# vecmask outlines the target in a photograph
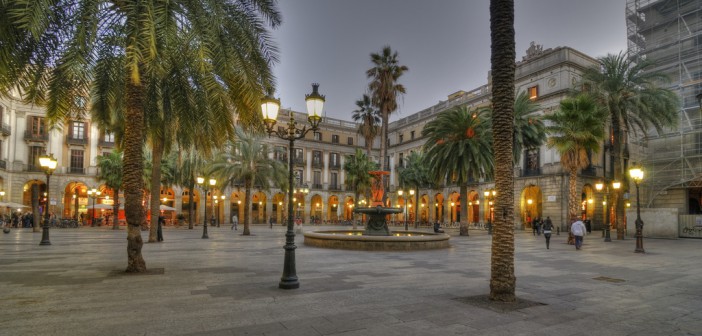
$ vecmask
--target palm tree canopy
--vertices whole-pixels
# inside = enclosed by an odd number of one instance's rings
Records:
[[[372,141],[379,132],[378,125],[380,125],[382,121],[378,110],[372,103],[371,97],[364,93],[361,99],[355,102],[357,109],[352,112],[352,119],[356,122],[360,122],[358,133],[363,136],[367,144]]]
[[[546,129],[549,135],[547,144],[550,148],[554,148],[561,154],[561,163],[564,167],[583,168],[589,164],[588,153],[594,153],[599,152],[601,141],[605,138],[604,128],[606,116],[605,110],[599,107],[590,95],[581,94],[574,98],[568,98],[561,101],[559,110],[552,114],[544,117],[549,123]]]
[[[406,164],[404,167],[400,168],[398,173],[400,186],[412,186],[418,188],[431,184],[431,180],[428,163],[423,152],[411,152],[409,156],[406,159]]]
[[[269,157],[270,149],[263,141],[261,137],[246,132],[240,127],[236,127],[236,133],[237,137],[235,142],[228,145],[225,150],[219,153],[210,165],[212,175],[217,177],[218,185],[223,186],[239,184],[244,181],[250,181],[252,186],[259,186],[264,190],[269,190],[272,182],[282,189],[286,189],[288,174],[284,164],[279,161]]]
[[[106,155],[98,156],[97,159],[98,172],[96,178],[102,181],[110,188],[114,190],[120,189],[122,185],[122,153],[119,151],[113,151]]]
[[[472,110],[465,106],[457,106],[440,114],[426,125],[421,134],[427,139],[424,150],[432,180],[438,183],[444,181],[456,181],[457,184],[462,185],[472,180],[476,181],[480,178],[491,176],[493,171],[492,140],[489,122],[482,111]]]
[[[372,178],[369,172],[379,169],[377,163],[371,161],[363,151],[357,148],[354,154],[346,156],[343,168],[346,173],[345,176],[345,185],[352,190],[359,194],[369,191],[372,182]]]
[[[657,62],[647,59],[640,59],[635,61],[624,51],[616,55],[612,54],[599,58],[599,67],[588,68],[583,75],[584,84],[582,89],[595,96],[601,104],[607,108],[610,118],[615,118],[628,130],[635,132],[646,132],[649,127],[654,127],[660,134],[665,126],[675,126],[677,122],[677,112],[679,108],[679,99],[675,93],[668,89],[659,87],[660,84],[664,84],[668,79],[663,73],[654,71]]]
[[[397,82],[404,72],[408,71],[408,67],[399,64],[398,55],[397,51],[393,52],[390,46],[384,46],[380,54],[375,53],[371,54],[371,60],[374,66],[366,72],[367,77],[372,80],[369,84],[369,89],[372,94],[372,100],[374,105],[378,107],[380,113],[386,115],[391,113],[397,109],[397,98],[406,92],[405,87]]]

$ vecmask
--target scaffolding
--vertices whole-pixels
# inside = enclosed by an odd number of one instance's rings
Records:
[[[625,13],[627,26],[628,50],[633,57],[656,60],[657,67],[651,71],[663,72],[669,76],[670,82],[666,85],[680,96],[681,107],[679,113],[678,127],[669,129],[661,133],[652,131],[644,135],[646,141],[641,142],[642,161],[648,172],[646,180],[646,202],[648,206],[662,204],[660,197],[672,189],[685,189],[684,204],[676,204],[683,214],[689,212],[687,199],[691,189],[702,187],[702,117],[699,102],[696,96],[702,92],[702,0],[627,0]],[[696,194],[702,195],[700,190]]]

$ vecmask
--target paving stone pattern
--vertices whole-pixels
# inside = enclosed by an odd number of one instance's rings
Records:
[[[521,231],[515,234],[517,293],[522,305],[503,310],[483,300],[489,289],[491,237],[484,231],[472,231],[470,237],[452,236],[450,249],[409,252],[376,252],[321,249],[302,245],[303,236],[297,235],[296,265],[301,288],[287,291],[276,288],[282,272],[284,227],[253,226],[251,237],[225,227],[208,228],[210,239],[200,239],[202,227],[193,230],[165,228],[163,243],[146,243],[142,251],[150,272],[143,275],[126,275],[126,231],[103,228],[52,229],[50,246],[39,246],[41,234],[18,228],[0,236],[0,335],[403,335],[702,335],[702,240],[645,240],[646,254],[634,254],[635,240],[603,242],[598,232],[586,237],[582,251],[565,244],[566,235],[553,236],[550,250],[546,250],[543,239]]]

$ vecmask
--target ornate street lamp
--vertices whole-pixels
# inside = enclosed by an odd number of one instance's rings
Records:
[[[415,194],[415,190],[413,189],[405,190],[401,189],[397,191],[397,192],[399,196],[403,196],[403,194],[405,194],[409,196],[407,197],[403,197],[404,201],[404,223],[405,221],[404,226],[405,231],[408,231],[408,217],[407,219],[408,214],[407,210],[408,204],[408,200]]]
[[[42,226],[42,237],[40,245],[51,245],[49,237],[49,219],[50,221],[49,212],[50,196],[49,191],[50,181],[50,177],[57,166],[57,160],[53,158],[53,154],[48,156],[43,156],[39,158],[40,167],[45,171],[47,181],[46,184],[47,185],[46,190],[47,199],[46,206],[44,210],[44,222]]]
[[[298,128],[291,110],[289,115],[290,119],[286,128],[274,129],[280,106],[280,100],[273,97],[272,91],[262,100],[261,109],[263,117],[269,136],[273,134],[282,139],[289,141],[289,150],[288,161],[289,175],[288,194],[289,204],[292,204],[293,194],[293,170],[294,144],[295,140],[304,138],[310,130],[315,131],[318,129],[325,100],[324,96],[319,94],[318,90],[319,84],[313,82],[313,92],[305,97],[310,127],[305,126]],[[292,206],[288,206],[288,222],[286,234],[284,269],[279,285],[280,289],[294,289],[299,288],[299,282],[296,274],[295,255],[295,251],[296,247],[294,241],[295,237]]]
[[[639,167],[634,167],[629,170],[630,177],[633,179],[636,187],[637,212],[637,216],[635,221],[636,233],[636,244],[635,253],[645,253],[643,246],[643,241],[642,230],[645,223],[641,220],[640,213],[639,183],[643,180],[644,175],[644,171]]]
[[[95,202],[97,198],[101,195],[101,191],[97,190],[96,188],[92,188],[92,189],[87,191],[88,196],[92,199],[92,210],[91,223],[91,227],[95,227]]]
[[[205,206],[204,205],[205,212],[204,217],[203,232],[202,239],[208,239],[207,222],[207,206],[206,202],[207,198],[207,194],[210,186],[214,186],[216,183],[216,179],[210,178],[208,182],[209,182],[209,186],[205,183],[205,178],[203,177],[197,177],[197,183],[203,188],[204,192]],[[212,199],[212,203],[214,203],[213,201]]]
[[[496,189],[489,189],[484,191],[484,196],[487,202],[488,208],[488,234],[492,234],[492,228],[493,206],[493,201],[496,195]]]
[[[611,242],[611,238],[610,229],[611,231],[610,215],[607,203],[608,194],[610,193],[609,184],[604,184],[603,182],[599,182],[595,184],[596,191],[601,192],[604,188],[605,194],[604,192],[603,206],[605,214],[604,231],[604,242]],[[617,190],[621,187],[621,183],[616,181],[612,182],[612,189]]]

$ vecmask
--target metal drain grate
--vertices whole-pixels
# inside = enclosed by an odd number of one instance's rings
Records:
[[[619,283],[624,282],[627,280],[614,278],[609,277],[601,276],[599,277],[593,278],[594,280],[603,281],[614,283]]]

